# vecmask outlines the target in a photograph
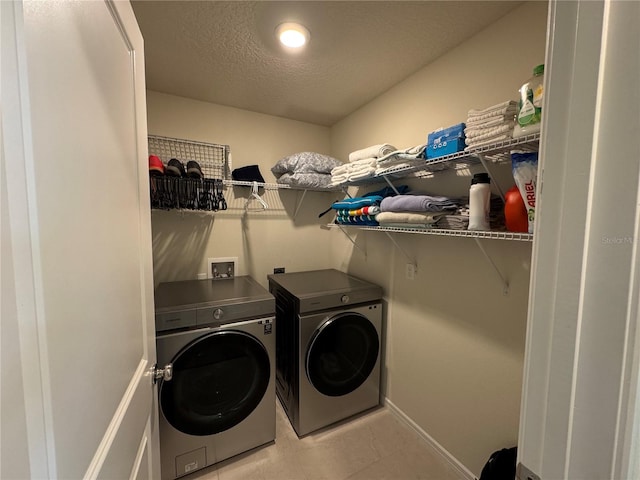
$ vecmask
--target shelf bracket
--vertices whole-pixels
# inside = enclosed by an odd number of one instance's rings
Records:
[[[509,291],[509,286],[508,282],[504,277],[490,256],[486,251],[481,243],[479,238],[473,238],[481,251],[487,260],[491,265],[498,276],[501,282],[503,289],[503,295],[508,295]]]
[[[403,250],[400,246],[389,232],[385,231],[385,233],[392,242],[397,249],[406,257],[413,266],[417,269],[417,261],[406,253],[404,249]]]
[[[366,259],[367,255],[366,250],[359,246],[356,242],[347,232],[341,225],[337,225],[343,233],[355,247],[363,253]]]
[[[401,194],[399,192],[389,179],[388,176],[385,176],[383,177],[390,187],[395,193],[397,195]]]
[[[505,197],[503,189],[501,187],[497,181],[496,181],[494,176],[489,167],[484,155],[479,153],[480,154],[476,154],[477,158],[479,159],[485,170],[489,175],[493,181],[493,183],[498,191],[499,194],[504,203]]]
[[[304,200],[307,191],[305,188],[301,197],[297,202],[293,217],[295,219],[297,216],[299,210]]]

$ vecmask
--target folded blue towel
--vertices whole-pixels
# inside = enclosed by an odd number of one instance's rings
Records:
[[[380,204],[380,210],[383,212],[438,212],[448,210],[454,210],[459,206],[455,201],[447,197],[441,196],[419,195],[399,195],[392,197],[387,197],[382,200]]]
[[[365,197],[357,197],[345,199],[341,201],[332,204],[332,208],[337,210],[340,209],[355,209],[367,206],[375,205],[379,205],[382,199],[382,196],[369,196]]]

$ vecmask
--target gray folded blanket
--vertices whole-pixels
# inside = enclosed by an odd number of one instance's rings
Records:
[[[384,198],[379,206],[382,212],[438,212],[458,209],[458,205],[455,201],[448,197],[441,196],[419,195],[399,195]]]

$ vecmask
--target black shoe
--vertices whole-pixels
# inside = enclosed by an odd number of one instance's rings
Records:
[[[168,163],[165,169],[165,174],[168,175],[178,177],[185,177],[186,175],[184,165],[178,159],[172,158]]]
[[[200,179],[203,178],[203,174],[200,165],[196,162],[192,160],[191,160],[187,162],[187,172],[186,172],[188,177]]]

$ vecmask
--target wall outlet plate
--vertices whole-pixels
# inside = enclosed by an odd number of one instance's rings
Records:
[[[407,262],[406,267],[406,278],[410,280],[414,280],[417,269],[415,265]]]
[[[234,278],[237,273],[238,257],[216,257],[214,258],[208,258],[207,265],[207,278],[217,280]]]

